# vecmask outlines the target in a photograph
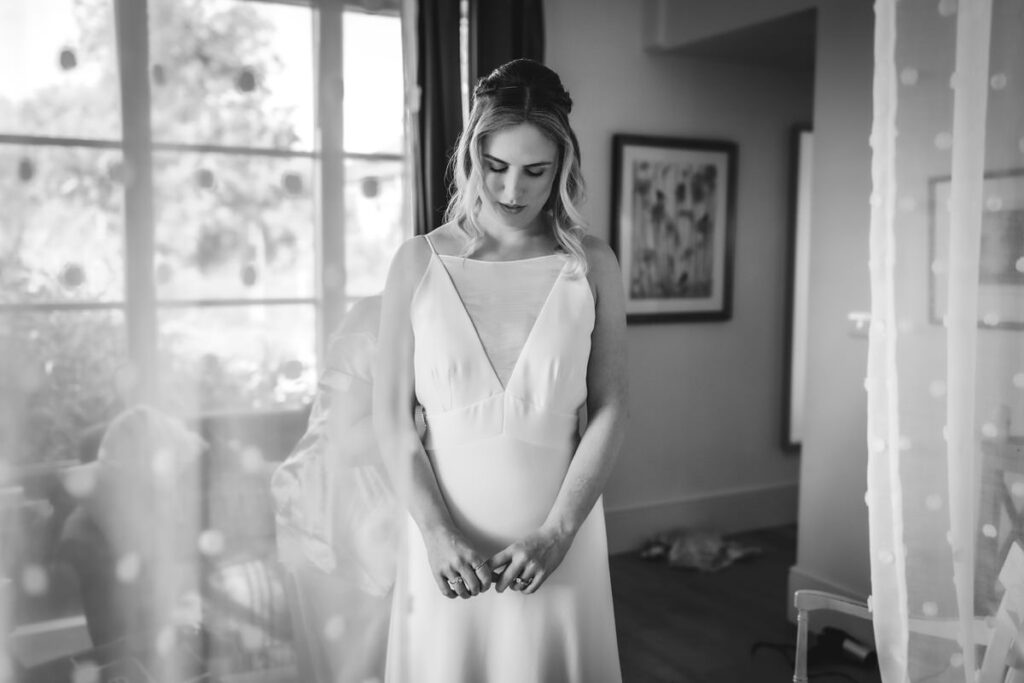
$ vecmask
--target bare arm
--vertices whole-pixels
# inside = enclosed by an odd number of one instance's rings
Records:
[[[625,301],[618,264],[610,248],[601,241],[592,238],[585,241],[590,269],[589,277],[596,291],[596,315],[587,374],[588,403],[588,423],[556,498],[544,523],[536,532],[501,551],[490,560],[493,567],[506,567],[496,587],[501,592],[510,586],[525,593],[533,593],[559,565],[578,531],[604,489],[623,441],[628,412],[628,387],[626,365]]]
[[[596,318],[587,376],[587,397],[588,422],[560,490],[544,525],[574,536],[605,487],[623,442],[628,413],[628,385],[626,363],[625,299],[618,265],[610,248],[604,243],[587,245],[591,268],[590,277],[596,289]]]
[[[490,570],[486,565],[486,558],[471,548],[454,523],[444,501],[435,474],[417,433],[414,419],[415,399],[413,354],[414,342],[410,314],[413,294],[429,263],[430,251],[423,239],[412,239],[404,243],[392,261],[383,295],[373,398],[373,422],[381,453],[396,492],[408,509],[423,537],[435,579],[441,592],[448,597],[475,595],[490,586]],[[448,582],[460,578],[453,591]]]

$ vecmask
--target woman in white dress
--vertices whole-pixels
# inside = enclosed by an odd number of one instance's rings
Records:
[[[386,682],[395,683],[619,683],[620,679],[601,495],[622,442],[627,410],[624,296],[617,262],[608,245],[585,233],[578,205],[582,197],[579,145],[567,119],[573,103],[556,73],[531,60],[515,60],[498,68],[476,85],[473,109],[453,159],[457,187],[444,224],[427,236],[408,239],[393,258],[383,298],[374,402],[374,427],[396,488],[410,513],[399,553],[387,657]],[[413,409],[423,406],[427,435],[418,436]],[[585,407],[586,425],[581,434],[579,415]]]

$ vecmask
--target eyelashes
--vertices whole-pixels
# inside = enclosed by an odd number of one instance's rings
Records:
[[[488,165],[489,170],[494,173],[503,173],[508,170],[508,166],[500,166]],[[525,172],[527,176],[532,177],[540,177],[545,174],[545,170],[540,170],[538,171],[527,169],[526,168]]]

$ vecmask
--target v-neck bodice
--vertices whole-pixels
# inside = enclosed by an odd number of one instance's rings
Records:
[[[478,339],[493,369],[503,386],[509,381],[526,340],[553,286],[564,268],[564,261],[561,256],[553,254],[549,256],[515,261],[481,261],[453,256],[441,256],[442,262],[468,315],[473,323]]]
[[[512,349],[515,359],[504,386],[491,362],[474,319],[470,315],[441,256],[434,252],[413,297],[411,316],[415,341],[414,361],[417,399],[426,411],[428,449],[444,443],[459,444],[504,433],[540,445],[563,445],[576,436],[578,409],[586,399],[586,375],[594,317],[594,300],[586,277],[571,275],[562,256],[506,262],[474,262],[459,277],[472,277],[482,269],[500,269],[501,277],[513,288],[530,281],[543,289],[528,297],[542,302],[539,309],[522,308],[518,314],[534,317],[519,349]],[[542,261],[556,260],[562,264],[552,284],[534,276]],[[448,259],[455,268],[461,259]]]

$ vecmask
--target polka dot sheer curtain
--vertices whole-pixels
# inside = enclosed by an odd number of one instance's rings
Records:
[[[1000,465],[984,455],[993,444],[1012,443],[1024,436],[1024,0],[879,0],[876,4],[874,103],[870,252],[872,310],[868,370],[868,493],[871,545],[872,613],[882,677],[888,683],[911,681],[975,681],[980,655],[973,646],[977,617],[992,616],[1001,589],[995,580],[1009,541],[1020,536],[1024,491],[1020,462]],[[953,622],[956,639],[923,636],[908,625],[919,618]]]

